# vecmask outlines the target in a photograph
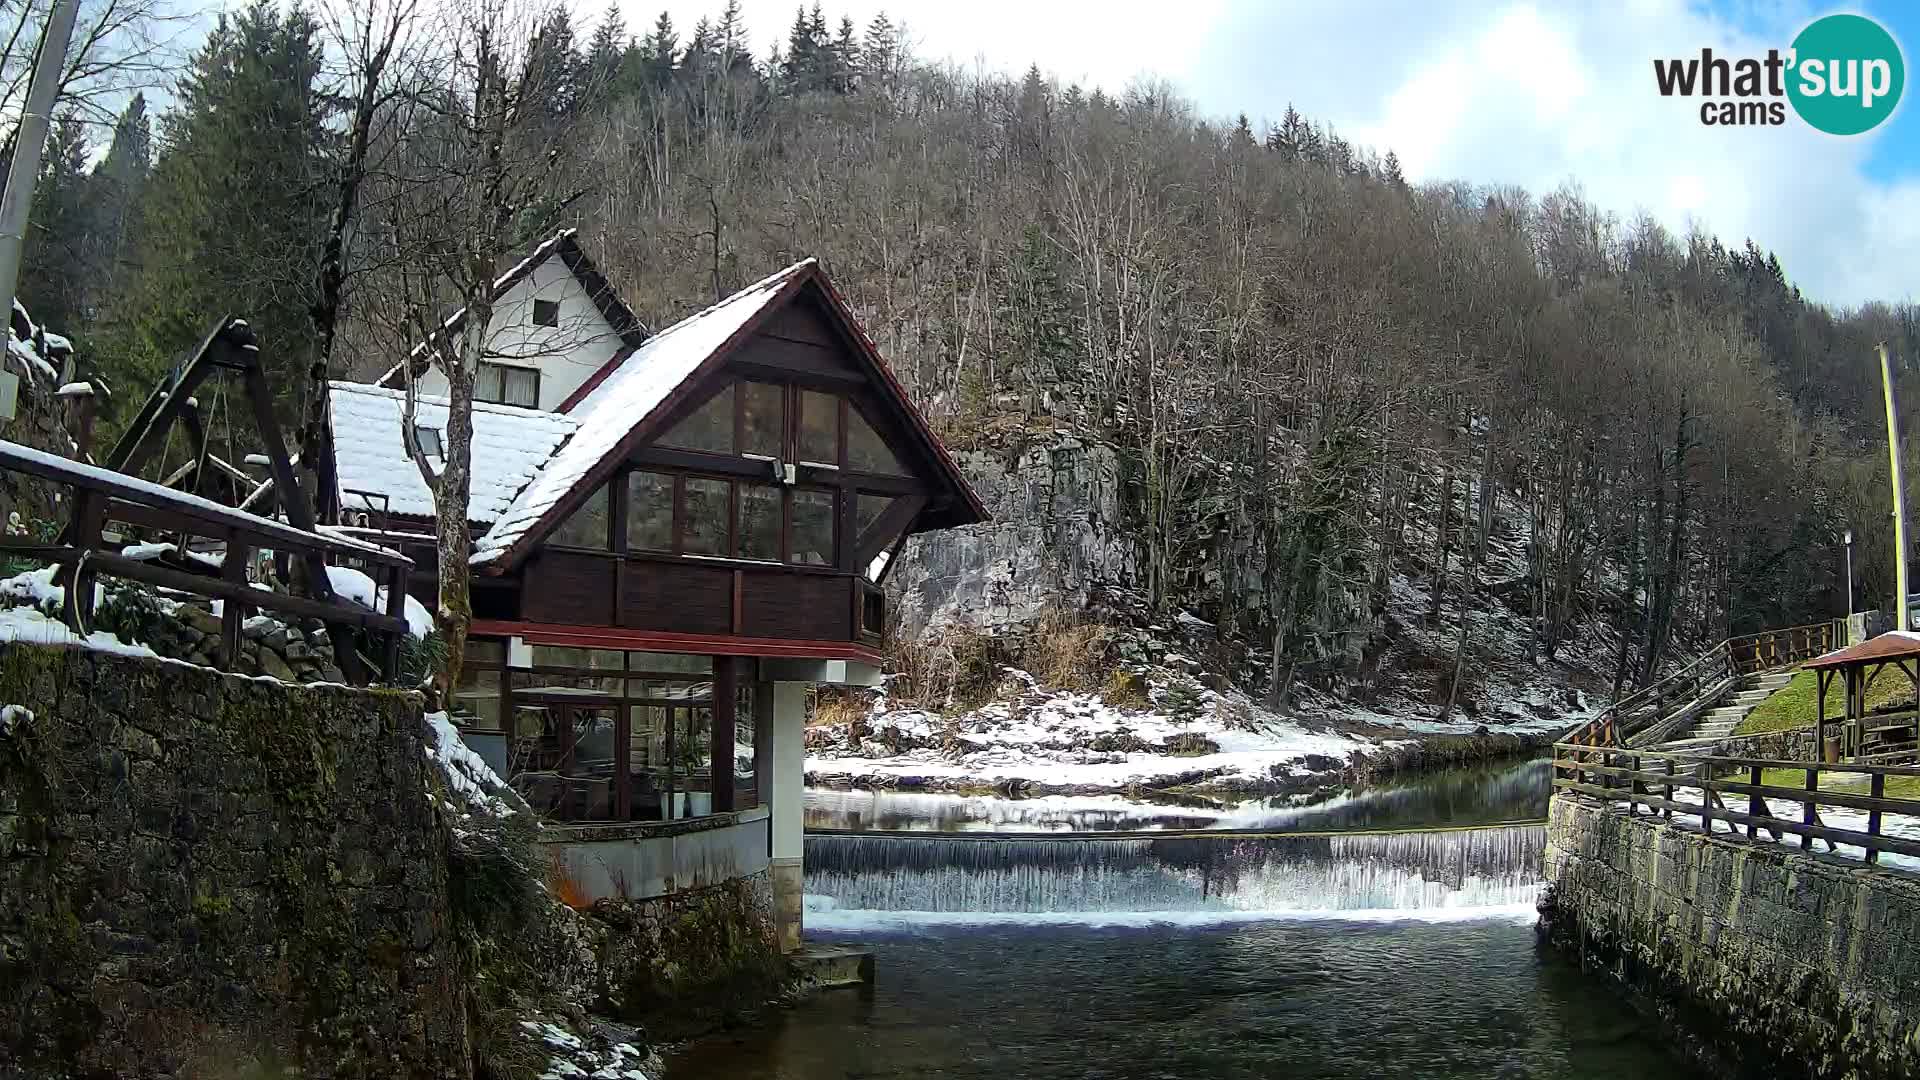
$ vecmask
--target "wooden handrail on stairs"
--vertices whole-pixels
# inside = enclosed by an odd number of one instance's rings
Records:
[[[1739,678],[1794,665],[1841,647],[1845,638],[1845,620],[1826,621],[1729,638],[1711,646],[1681,668],[1611,704],[1597,716],[1568,734],[1562,741],[1593,747],[1620,747],[1637,734],[1668,717],[1674,709],[1695,705],[1709,691],[1717,693]]]

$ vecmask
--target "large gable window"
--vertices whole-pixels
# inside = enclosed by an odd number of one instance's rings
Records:
[[[840,399],[833,395],[802,389],[798,395],[800,399],[800,422],[798,434],[798,456],[801,461],[837,465],[839,461],[839,429]]]
[[[593,491],[582,505],[573,512],[551,535],[550,543],[560,546],[605,550],[608,546],[608,492],[604,485]]]
[[[628,474],[628,490],[626,512],[626,541],[628,550],[669,551],[673,550],[674,520],[674,478],[669,475],[636,469]]]
[[[692,414],[681,421],[659,441],[663,446],[725,454],[734,451],[734,387],[728,386],[717,393]]]
[[[858,410],[850,408],[847,412],[847,455],[846,466],[853,471],[892,475],[906,475],[905,471],[886,443],[868,423]]]
[[[739,534],[736,555],[743,559],[780,560],[783,523],[783,492],[779,487],[742,482],[739,486]]]
[[[740,453],[777,458],[781,458],[785,439],[785,387],[762,383],[744,383],[740,385],[742,423]]]
[[[474,401],[537,409],[539,397],[539,370],[532,368],[524,368],[484,361],[480,361],[476,370]]]
[[[833,491],[795,490],[792,494],[792,517],[790,562],[806,565],[830,566],[835,562],[835,517],[836,499]]]
[[[729,481],[687,476],[683,481],[682,550],[687,553],[723,556],[728,555],[731,511],[732,485]]]

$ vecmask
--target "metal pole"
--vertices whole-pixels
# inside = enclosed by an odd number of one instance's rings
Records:
[[[1904,499],[1897,420],[1889,351],[1883,341],[1877,348],[1882,377],[1887,423],[1892,493],[1892,511],[1894,523],[1897,627],[1904,632],[1912,629],[1909,619],[1907,548],[1904,526]]]
[[[13,156],[4,191],[0,196],[0,309],[10,321],[33,196],[45,141],[76,14],[77,0],[55,0],[42,40],[16,136]]]
[[[1846,612],[1849,621],[1853,612],[1853,585],[1851,569],[1851,549],[1853,541],[1853,534],[1849,528],[1844,535],[1845,551]]]

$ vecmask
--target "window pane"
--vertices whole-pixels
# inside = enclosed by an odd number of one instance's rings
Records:
[[[784,445],[784,415],[785,387],[761,383],[742,383],[744,419],[743,443],[740,452],[782,457]]]
[[[675,707],[670,710],[673,729],[673,782],[677,793],[671,817],[675,819],[711,814],[710,762],[711,710],[705,707],[693,708]]]
[[[728,481],[689,477],[684,480],[684,519],[683,550],[689,554],[726,555],[729,517],[730,485]]]
[[[781,558],[782,492],[778,487],[743,483],[740,510],[740,531],[738,555],[743,558],[777,560]]]
[[[666,711],[664,707],[642,705],[630,707],[631,754],[630,767],[635,772],[663,767],[665,762]]]
[[[533,301],[532,312],[532,320],[535,325],[554,327],[559,326],[559,303],[554,300],[537,300]]]
[[[688,449],[722,453],[733,453],[733,402],[734,388],[729,386],[713,396],[693,414],[684,419],[659,441],[662,445]]]
[[[791,562],[809,565],[833,565],[835,532],[834,523],[836,501],[833,492],[806,490],[794,490],[793,495],[792,547]]]
[[[496,731],[500,726],[501,708],[501,671],[463,667],[460,684],[454,695],[456,712],[471,717],[472,726]]]
[[[838,423],[839,399],[832,395],[802,390],[798,454],[799,460],[828,464],[838,464]]]
[[[848,468],[852,470],[893,475],[905,475],[905,472],[886,444],[868,424],[857,409],[848,409]]]
[[[623,671],[624,654],[617,650],[541,645],[533,645],[530,649],[533,666],[538,667],[555,667],[588,669],[600,671]]]
[[[668,475],[635,470],[628,475],[628,499],[626,513],[626,533],[628,550],[671,551],[673,522],[673,478]]]
[[[482,361],[479,365],[476,374],[474,394],[475,400],[484,402],[497,403],[502,402],[502,366]]]
[[[894,500],[893,496],[862,493],[858,497],[856,509],[856,540],[863,537]]]
[[[628,670],[637,673],[707,673],[712,671],[712,659],[708,656],[646,652],[635,652],[627,653]]]
[[[531,369],[509,368],[503,372],[503,403],[526,408],[538,408],[538,371]]]
[[[605,550],[608,545],[608,508],[607,489],[603,486],[594,491],[581,506],[556,529],[548,542],[557,545]]]

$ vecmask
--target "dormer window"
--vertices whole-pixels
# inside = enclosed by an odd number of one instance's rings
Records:
[[[557,327],[559,323],[559,303],[555,300],[545,300],[535,299],[532,305],[532,321],[534,325],[549,327]]]

